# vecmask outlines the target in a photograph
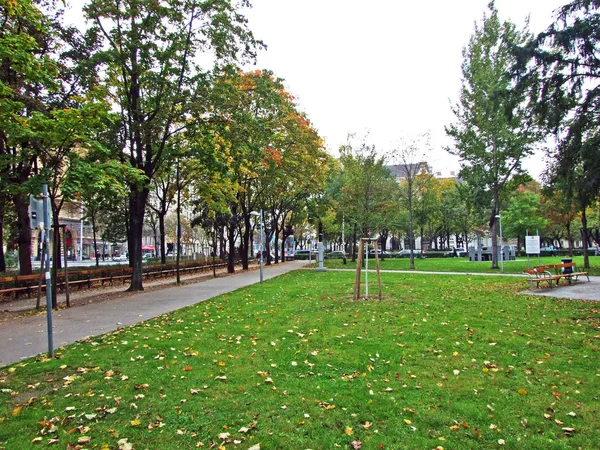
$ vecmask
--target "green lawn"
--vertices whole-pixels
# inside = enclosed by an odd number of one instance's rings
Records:
[[[57,359],[31,360],[0,370],[0,449],[46,448],[57,439],[55,448],[138,449],[188,449],[192,448],[257,449],[436,449],[508,448],[513,449],[597,449],[600,441],[600,304],[552,299],[519,294],[526,286],[522,278],[382,273],[384,300],[352,301],[353,272],[316,273],[311,270],[292,273],[147,322],[61,349]]]
[[[415,270],[447,272],[486,273],[500,273],[500,269],[491,269],[491,262],[486,261],[480,262],[472,262],[467,258],[464,257],[460,258],[425,258],[423,259],[415,258]],[[533,258],[527,259],[526,257],[518,258],[514,261],[504,261],[504,273],[522,273],[523,269],[539,265],[560,264],[562,257],[555,256],[549,257]],[[383,260],[380,260],[381,268],[388,270],[409,270],[410,259],[406,258],[387,258]],[[333,260],[325,260],[325,266],[333,268],[356,268],[355,264],[349,258],[345,266],[340,258]],[[589,256],[590,266],[589,274],[600,276],[600,257]],[[572,258],[577,265],[579,269],[583,269],[583,256],[576,256]],[[369,259],[369,268],[375,268],[375,259]]]

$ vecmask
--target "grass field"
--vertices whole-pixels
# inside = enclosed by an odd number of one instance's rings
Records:
[[[460,258],[425,258],[423,259],[415,258],[415,270],[446,272],[481,273],[500,273],[500,269],[491,269],[491,262],[487,261],[477,262],[472,262],[467,258],[464,257]],[[556,256],[552,257],[548,257],[521,258],[517,258],[517,260],[504,262],[504,273],[522,273],[523,269],[540,265],[561,264],[561,257]],[[387,270],[408,270],[410,262],[409,258],[387,258],[383,260],[380,260],[381,268]],[[333,260],[325,260],[325,266],[335,268],[355,268],[355,264],[348,259],[346,266],[341,259],[335,259]],[[600,276],[600,257],[589,256],[590,265],[589,274],[592,275]],[[577,264],[578,269],[583,269],[583,256],[576,256],[571,259]],[[369,268],[374,270],[375,264],[375,260],[371,258],[369,261]]]
[[[352,301],[353,272],[298,271],[140,324],[60,349],[57,358],[30,360],[0,370],[0,448],[179,449],[203,448],[228,449],[461,449],[484,448],[536,449],[597,449],[600,438],[600,304],[552,299],[519,294],[526,286],[522,278],[382,273],[384,300]],[[417,260],[418,265],[437,261]],[[396,265],[407,261],[389,260]]]

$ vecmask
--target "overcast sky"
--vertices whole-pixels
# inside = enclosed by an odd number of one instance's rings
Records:
[[[410,138],[417,134],[430,131],[435,151],[430,160],[435,170],[445,172],[459,167],[456,158],[440,149],[451,144],[443,128],[454,120],[450,107],[457,102],[461,81],[462,50],[473,32],[475,21],[480,22],[487,8],[488,0],[435,0],[426,2],[391,0],[252,0],[253,8],[245,12],[255,37],[264,41],[269,48],[259,54],[257,68],[271,70],[285,81],[286,87],[296,98],[300,109],[306,112],[332,155],[337,156],[339,146],[345,143],[349,131],[363,137],[368,133],[367,141],[383,153],[393,148],[401,137]],[[552,21],[553,11],[568,2],[564,0],[496,0],[501,20],[509,19],[521,29],[530,15],[530,30],[536,33],[545,29]],[[543,167],[538,157],[525,165],[536,178]]]

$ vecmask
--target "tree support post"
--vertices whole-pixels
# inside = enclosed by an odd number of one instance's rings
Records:
[[[360,281],[361,277],[362,265],[364,260],[365,246],[365,242],[373,242],[375,253],[376,266],[376,270],[378,282],[378,296],[379,300],[382,300],[382,288],[380,274],[380,267],[379,263],[377,243],[377,239],[373,238],[361,238],[359,245],[359,250],[358,255],[356,272],[354,288],[354,294],[353,299],[358,300],[360,293]],[[368,279],[366,282],[368,283]],[[368,285],[367,290],[368,292]],[[368,250],[368,244],[367,247]]]

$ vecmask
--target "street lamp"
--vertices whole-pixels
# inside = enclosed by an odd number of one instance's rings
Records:
[[[264,249],[263,242],[263,211],[261,208],[260,212],[252,211],[251,210],[250,215],[259,217],[260,219],[260,253],[259,257],[260,271],[260,283],[263,283],[263,253]]]
[[[500,247],[501,253],[500,251],[501,265],[501,273],[504,273],[504,258],[502,244],[503,244],[502,227],[502,218],[500,214],[499,214],[494,217],[499,220],[499,224],[500,230],[499,228],[500,234]]]

